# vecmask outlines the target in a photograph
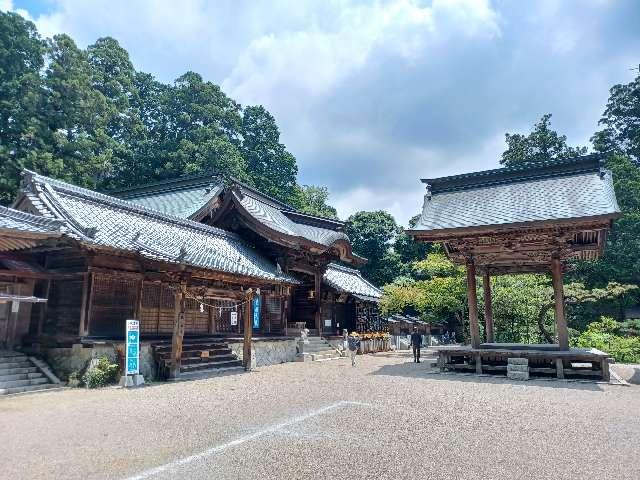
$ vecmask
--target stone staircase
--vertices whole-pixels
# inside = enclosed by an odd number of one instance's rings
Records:
[[[313,337],[307,337],[308,343],[302,345],[302,351],[296,356],[297,361],[314,361],[331,360],[340,358],[340,354],[324,339],[320,337]]]
[[[0,396],[4,395],[58,388],[62,386],[59,380],[49,371],[47,366],[42,362],[19,352],[9,351],[0,351]]]
[[[197,339],[184,339],[181,359],[180,378],[203,378],[213,375],[243,371],[242,363],[231,350],[226,342],[218,338],[199,338]],[[154,355],[159,367],[159,372],[162,377],[167,377],[171,353],[171,341],[158,343],[153,345]]]

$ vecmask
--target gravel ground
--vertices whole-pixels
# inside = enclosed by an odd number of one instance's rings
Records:
[[[69,479],[206,479],[326,479],[330,478],[529,479],[640,479],[640,387],[552,381],[511,382],[505,379],[431,373],[427,363],[415,364],[403,353],[359,357],[359,364],[353,369],[346,358],[331,362],[295,363],[264,367],[252,373],[170,384],[157,384],[138,389],[69,390],[0,399],[0,477],[10,479],[64,478]]]

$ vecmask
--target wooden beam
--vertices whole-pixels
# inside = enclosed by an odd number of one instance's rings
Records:
[[[564,305],[564,298],[562,272],[562,266],[560,258],[554,255],[551,262],[551,267],[553,283],[555,307],[555,316],[556,328],[560,349],[565,350],[569,350],[568,337],[568,331],[565,314]]]
[[[473,348],[479,348],[480,344],[480,340],[478,318],[477,293],[475,264],[472,257],[468,257],[466,262],[467,280],[467,292],[469,312],[469,316],[471,339],[471,344]]]
[[[314,274],[315,290],[316,294],[315,301],[315,321],[316,327],[318,331],[318,336],[322,336],[322,329],[321,308],[322,300],[321,296],[322,274],[319,270],[316,270]]]
[[[484,305],[484,310],[486,333],[486,342],[490,343],[494,343],[494,328],[492,312],[492,304],[491,287],[490,274],[486,271],[483,276]]]
[[[249,288],[246,298],[246,304],[244,320],[243,360],[243,365],[246,371],[250,371],[251,369],[252,334],[253,312],[252,304],[254,296],[253,290]]]
[[[172,345],[169,370],[169,378],[178,378],[180,374],[182,350],[183,348],[183,339],[185,327],[185,302],[186,282],[181,281],[176,292],[175,300],[176,314],[174,322],[174,327],[172,337]]]

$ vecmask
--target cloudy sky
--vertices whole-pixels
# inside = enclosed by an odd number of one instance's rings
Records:
[[[263,104],[276,116],[284,142],[299,161],[301,182],[329,186],[332,201],[343,218],[358,210],[386,209],[403,223],[420,209],[423,192],[419,179],[496,167],[504,147],[504,132],[524,132],[545,113],[553,113],[553,126],[575,144],[586,145],[595,129],[612,84],[630,81],[634,75],[630,69],[640,63],[640,3],[636,0],[483,1],[463,0],[316,1],[204,0],[155,1],[147,0],[0,0],[0,10],[13,9],[34,20],[43,36],[66,31],[83,47],[106,35],[116,37],[129,52],[136,67],[168,82],[190,69],[221,85],[227,94],[243,104]]]

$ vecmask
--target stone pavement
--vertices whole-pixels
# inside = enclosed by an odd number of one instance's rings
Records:
[[[640,478],[640,416],[640,387],[553,381],[518,382],[500,378],[430,374],[429,363],[413,364],[409,352],[361,356],[357,367],[352,369],[347,358],[329,362],[292,363],[260,368],[252,373],[170,384],[156,384],[135,390],[105,389],[97,391],[69,390],[0,400],[0,477],[11,479],[63,478],[68,479],[251,479],[274,478],[311,480],[332,478],[527,479],[623,479]]]

